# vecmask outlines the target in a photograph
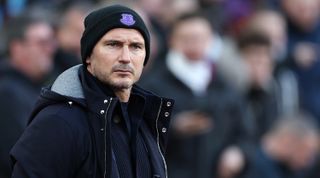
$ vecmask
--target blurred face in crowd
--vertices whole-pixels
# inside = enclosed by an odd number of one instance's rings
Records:
[[[268,36],[268,37],[271,41],[272,49],[272,55],[276,58],[280,58],[285,54],[286,50],[287,41],[286,30],[286,24],[283,18],[279,13],[272,11],[261,11],[254,15],[254,16],[251,20],[249,25],[250,27],[249,28],[254,30],[255,31],[260,31],[263,33]]]
[[[294,134],[286,133],[281,136],[279,141],[282,148],[282,152],[279,154],[280,159],[286,163],[292,170],[300,170],[307,167],[311,162],[317,153],[317,151],[319,148],[319,144],[318,137],[316,134],[312,133],[302,136],[295,136]]]
[[[251,45],[253,46],[249,46],[242,51],[242,56],[244,59],[246,64],[247,64],[249,72],[251,78],[251,82],[253,86],[259,88],[263,88],[267,85],[268,85],[272,77],[273,65],[271,56],[270,49],[269,47],[260,45],[255,45],[257,46]]]
[[[198,9],[199,7],[198,2],[194,0],[140,0],[136,1],[140,4],[137,5],[142,8],[144,12],[145,12],[152,17],[161,17],[156,20],[161,23],[163,26],[167,26],[173,22],[177,17],[184,13],[194,11]]]
[[[57,35],[57,38],[59,42],[59,44],[63,49],[72,53],[76,55],[80,56],[80,41],[82,34],[84,30],[83,22],[85,15],[85,13],[79,10],[74,9],[67,13],[64,18],[65,23],[64,23],[59,27]]]
[[[17,40],[10,45],[13,46],[12,51],[13,59],[15,63],[19,63],[18,65],[32,78],[39,79],[50,72],[53,66],[53,54],[55,50],[55,42],[54,37],[53,30],[50,25],[43,22],[38,22],[40,23],[33,24],[28,27],[22,40]]]
[[[142,72],[144,61],[146,56],[146,52],[144,39],[140,32],[134,29],[115,28],[109,31],[100,39],[93,49],[91,56],[86,60],[87,64],[88,71],[96,77],[101,81],[110,86],[116,90],[124,90],[131,89],[132,85],[139,79]]]
[[[312,29],[317,22],[318,22],[320,13],[320,0],[282,0],[282,5],[285,11],[291,20],[302,28],[302,29],[307,30]]]
[[[205,56],[206,51],[208,48],[213,37],[212,31],[209,23],[205,20],[201,18],[191,18],[193,19],[186,20],[178,23],[175,27],[172,32],[170,41],[171,45],[171,48],[178,52],[180,52],[185,55],[186,58],[190,60],[202,60]]]
[[[293,170],[297,170],[305,168],[310,165],[310,164],[318,153],[319,145],[318,137],[315,135],[310,134],[304,138],[296,139],[292,140],[292,151],[290,155],[288,155],[288,162],[290,166]]]
[[[166,16],[171,23],[174,19],[185,13],[196,11],[199,9],[199,6],[197,1],[193,0],[168,0],[167,6],[164,13],[168,15]]]
[[[165,8],[166,0],[138,0],[137,2],[139,3],[139,7],[142,7],[143,11],[147,13],[148,15],[155,16],[161,16]]]
[[[310,166],[316,157],[318,153],[319,147],[319,139],[318,132],[315,131],[314,128],[308,128],[309,126],[305,127],[304,123],[299,123],[305,128],[300,128],[296,126],[288,125],[290,123],[286,123],[286,127],[285,125],[280,126],[280,129],[273,132],[265,137],[267,141],[265,145],[266,149],[273,158],[283,163],[293,170],[300,170]],[[293,120],[289,122],[297,122]]]

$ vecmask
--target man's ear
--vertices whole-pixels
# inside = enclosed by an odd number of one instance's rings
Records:
[[[91,66],[92,68],[91,63],[90,57],[87,57],[85,61],[85,63],[87,70],[91,73],[92,73],[92,69]]]
[[[90,57],[87,57],[85,61],[85,62],[87,66],[91,64],[91,62]]]

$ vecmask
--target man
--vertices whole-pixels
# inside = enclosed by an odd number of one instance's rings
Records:
[[[241,130],[241,122],[244,116],[241,106],[241,101],[237,96],[222,80],[211,60],[207,56],[207,51],[210,47],[210,43],[213,37],[211,27],[206,18],[196,12],[184,14],[177,18],[171,29],[170,38],[170,46],[169,51],[165,59],[165,65],[151,76],[151,74],[146,77],[142,84],[147,88],[158,94],[169,96],[175,99],[175,111],[172,115],[173,119],[172,122],[169,142],[167,152],[169,177],[178,178],[211,178],[215,176],[218,165],[218,161],[222,153],[228,154],[228,147],[236,143],[245,132]]]
[[[168,124],[173,101],[168,99],[158,97],[140,88],[134,84],[140,77],[143,67],[147,62],[150,51],[149,33],[141,17],[135,11],[123,6],[115,5],[97,10],[89,14],[84,20],[85,30],[81,39],[81,53],[84,66],[76,66],[66,71],[58,77],[51,87],[43,90],[39,101],[31,117],[28,127],[11,152],[14,164],[14,168],[12,177],[16,178],[21,177],[72,178],[76,177],[105,178],[150,178],[167,177],[167,169],[163,154],[165,148]]]
[[[274,61],[271,56],[271,52],[270,40],[265,35],[258,32],[253,32],[249,33],[242,33],[238,40],[239,60],[242,60],[245,64],[250,75],[248,84],[245,91],[243,89],[243,96],[246,100],[246,107],[248,111],[250,116],[247,120],[247,128],[250,128],[250,130],[253,141],[259,141],[261,137],[269,128],[277,117],[280,111],[280,90],[276,81],[273,75]]]
[[[55,69],[58,74],[62,73],[64,71],[72,66],[76,65],[81,63],[81,50],[80,41],[82,34],[84,30],[83,21],[85,17],[88,13],[91,8],[92,10],[92,5],[89,3],[82,3],[76,2],[69,5],[66,9],[61,11],[61,18],[57,24],[56,33],[57,40],[59,47],[55,53]]]
[[[297,77],[294,73],[288,60],[287,45],[287,25],[284,16],[278,12],[274,10],[259,10],[250,18],[248,22],[243,31],[244,32],[252,35],[258,33],[265,38],[268,38],[269,44],[265,45],[269,52],[267,52],[273,66],[273,70],[268,73],[273,75],[279,84],[278,88],[281,89],[281,99],[280,106],[281,112],[292,112],[298,110],[300,104],[299,91]],[[259,46],[259,44],[246,45],[249,46]],[[268,65],[260,65],[263,67],[267,67]],[[257,72],[263,70],[256,70]],[[260,66],[258,63],[255,67],[256,66]],[[250,35],[246,36],[250,38]],[[261,55],[265,53],[261,53],[260,57]],[[261,43],[260,46],[263,46]]]
[[[305,172],[313,165],[319,149],[319,130],[314,118],[302,113],[292,113],[285,115],[276,121],[272,127],[264,134],[260,144],[256,151],[252,153],[252,157],[250,157],[245,178],[274,178],[297,177],[306,177]]]
[[[286,33],[287,27],[284,16],[278,11],[271,9],[261,9],[252,14],[248,20],[248,21],[244,26],[239,35],[244,32],[258,32],[262,33],[268,37],[270,41],[272,59],[275,60],[276,64],[283,62],[287,57],[287,35]],[[263,22],[268,22],[266,23]],[[268,24],[273,24],[271,25]]]
[[[286,18],[288,41],[288,51],[289,57],[288,61],[289,67],[291,67],[297,77],[300,103],[301,108],[311,113],[318,120],[318,124],[320,127],[320,86],[318,80],[320,76],[320,55],[319,51],[320,37],[320,0],[309,0],[305,1],[293,0],[280,0],[280,5]]]
[[[45,21],[36,17],[31,17],[25,14],[22,16],[18,16],[12,19],[6,26],[5,32],[7,57],[1,61],[0,78],[0,113],[1,117],[0,122],[0,177],[9,177],[11,173],[9,152],[11,148],[20,136],[26,126],[29,115],[41,89],[41,87],[46,80],[51,71],[53,63],[54,42],[52,26]]]

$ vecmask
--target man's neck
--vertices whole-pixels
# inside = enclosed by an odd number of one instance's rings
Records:
[[[126,89],[116,90],[114,92],[117,97],[118,97],[121,102],[128,102],[130,97],[131,91],[131,87],[130,89]]]

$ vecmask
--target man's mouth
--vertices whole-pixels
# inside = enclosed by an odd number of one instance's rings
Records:
[[[128,75],[134,73],[130,70],[118,69],[113,71],[116,73]]]
[[[134,73],[134,71],[132,67],[128,65],[127,65],[119,64],[121,65],[117,65],[112,68],[112,71],[117,74],[122,75],[133,75]]]

